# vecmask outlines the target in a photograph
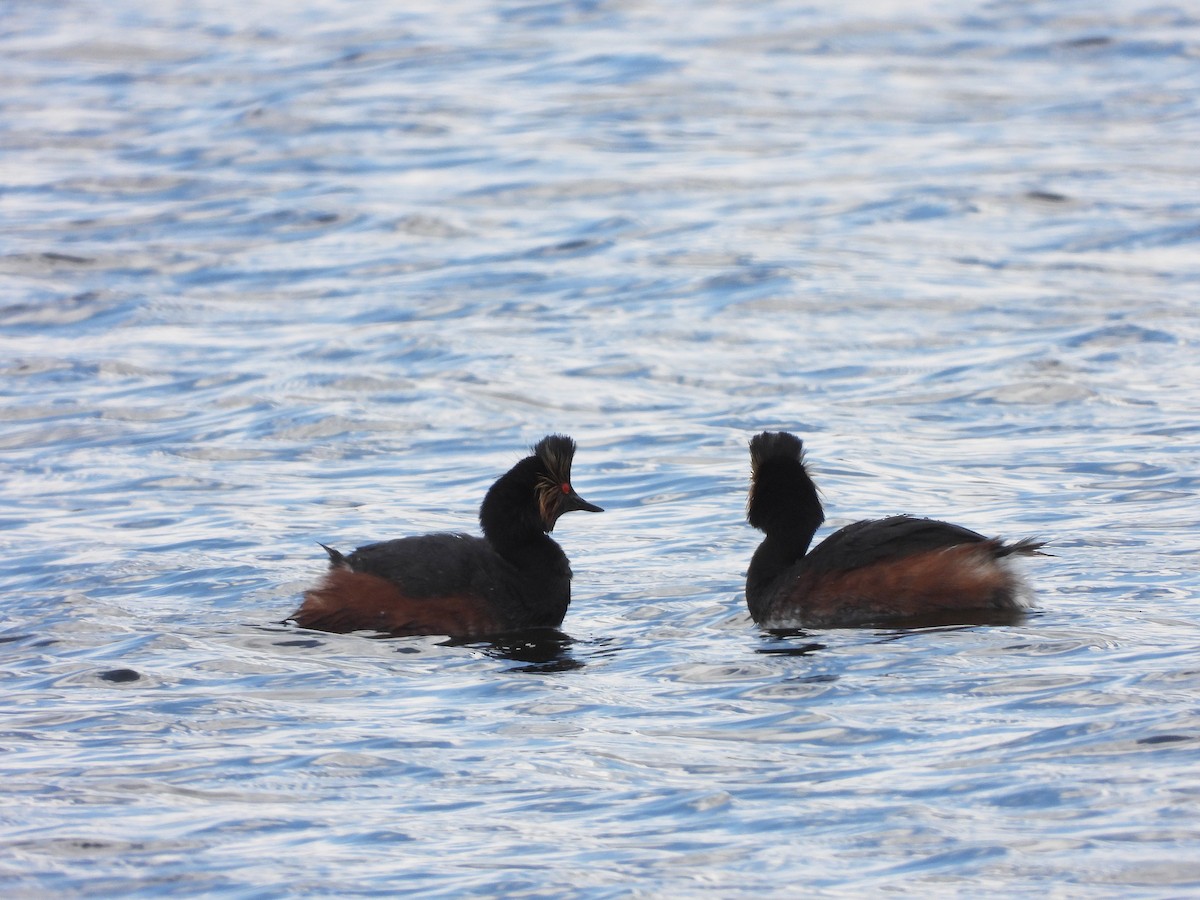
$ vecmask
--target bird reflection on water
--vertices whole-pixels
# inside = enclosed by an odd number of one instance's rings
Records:
[[[547,674],[572,671],[583,668],[585,664],[570,651],[578,641],[557,629],[549,628],[536,628],[499,636],[487,641],[448,641],[446,646],[463,646],[476,649],[490,658],[524,664],[513,667],[507,671]]]

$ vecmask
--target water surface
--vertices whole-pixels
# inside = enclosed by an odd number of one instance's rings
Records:
[[[1196,578],[1200,243],[1200,20],[1179,5],[843,3],[836,12],[783,3],[309,4],[91,4],[6,4],[0,118],[0,539],[3,556],[0,884],[7,896],[340,895],[694,896],[920,894],[1176,896],[1200,889],[1200,596]],[[1027,562],[1040,608],[1019,626],[764,635],[747,618],[741,587],[757,535],[743,523],[750,434],[783,427],[803,435],[826,502],[829,528],[897,511],[943,517],[988,533],[1049,538],[1055,557]],[[575,485],[606,513],[564,518],[556,532],[577,574],[563,638],[522,646],[320,635],[279,624],[323,566],[322,550],[427,530],[469,530],[489,483],[550,430],[576,437]]]

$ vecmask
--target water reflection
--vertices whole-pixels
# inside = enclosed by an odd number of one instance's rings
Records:
[[[806,639],[812,637],[809,633],[800,629],[780,629],[766,631],[763,636],[765,640],[773,640],[777,642],[764,646],[756,647],[755,652],[761,654],[783,656],[805,656],[828,648],[828,644],[807,640],[800,643],[789,643],[790,638]]]
[[[919,630],[967,628],[981,626],[1010,626],[1023,624],[1029,615],[1026,610],[949,610],[944,612],[927,614],[892,620],[871,627],[886,629],[889,633],[900,634]]]
[[[948,610],[941,612],[889,619],[880,622],[842,628],[820,630],[851,631],[878,630],[884,631],[888,637],[898,637],[908,633],[933,629],[951,629],[984,626],[1010,626],[1023,624],[1029,618],[1029,610]],[[812,636],[812,631],[797,627],[766,629],[764,633],[780,638]],[[825,645],[809,644],[810,650],[823,649]]]
[[[404,654],[420,653],[431,646],[467,648],[478,651],[491,658],[527,664],[515,667],[509,671],[544,673],[570,671],[581,668],[585,665],[571,653],[572,646],[579,642],[555,628],[535,628],[499,635],[489,640],[448,638],[429,644],[423,636],[397,636],[381,632],[359,632],[355,634],[371,641],[393,642],[394,652]],[[276,647],[309,649],[323,646],[331,636],[323,632],[307,632],[289,624],[283,626],[294,638],[272,641]],[[259,626],[263,630],[276,631],[279,626],[269,627]]]
[[[570,652],[576,640],[555,628],[537,628],[501,635],[489,641],[447,641],[445,646],[467,646],[477,649],[492,658],[526,664],[514,667],[508,671],[521,672],[550,673],[573,671],[581,668],[585,665]]]

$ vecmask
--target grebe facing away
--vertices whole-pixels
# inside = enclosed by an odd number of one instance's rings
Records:
[[[748,522],[766,534],[748,566],[746,601],[755,623],[769,628],[862,626],[866,625],[1003,623],[1017,620],[1028,604],[1029,590],[1012,566],[1013,556],[1038,555],[1043,543],[1027,539],[1008,544],[949,523],[903,515],[857,522],[836,531],[810,552],[806,552],[824,516],[817,490],[805,466],[802,441],[788,432],[763,432],[750,440],[751,482],[747,508]]]
[[[570,436],[549,435],[489,489],[478,513],[484,537],[445,533],[416,536],[367,545],[346,556],[326,546],[331,566],[318,585],[306,592],[302,605],[290,618],[303,628],[341,633],[366,629],[393,635],[442,634],[460,638],[480,637],[561,624],[569,604],[571,572],[565,553],[549,535],[560,515],[575,510],[598,512],[602,509],[582,499],[570,483],[571,466],[576,446]]]

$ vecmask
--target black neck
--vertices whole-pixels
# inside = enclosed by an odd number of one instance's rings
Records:
[[[547,533],[536,501],[536,457],[530,457],[521,461],[495,483],[486,496],[480,510],[480,522],[485,538],[498,554],[520,573],[525,588],[511,601],[527,607],[529,613],[540,620],[556,614],[564,614],[569,603],[571,573],[567,557],[559,545]]]
[[[517,570],[519,581],[510,584],[506,606],[514,620],[514,626],[520,627],[552,621],[557,625],[565,615],[570,602],[570,584],[572,575],[567,557],[559,545],[546,534],[540,533],[519,543],[489,540],[496,552]],[[519,614],[514,613],[518,609],[524,610]]]
[[[548,536],[536,502],[537,466],[536,457],[526,457],[493,484],[486,495],[479,512],[480,525],[486,538],[501,555],[509,558],[511,553],[519,558],[525,545],[556,545]]]
[[[816,528],[806,532],[768,534],[756,550],[751,560],[746,579],[746,599],[751,614],[756,621],[766,618],[768,602],[772,593],[771,588],[776,579],[805,557]]]

